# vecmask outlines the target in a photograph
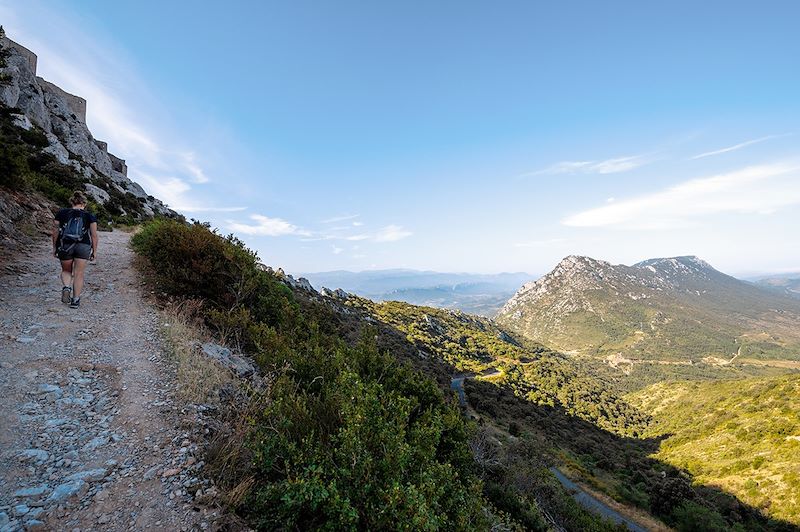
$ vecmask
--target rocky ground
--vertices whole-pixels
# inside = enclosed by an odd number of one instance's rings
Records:
[[[203,432],[197,428],[197,407],[182,404],[175,398],[175,371],[158,335],[159,313],[142,298],[142,288],[133,267],[128,233],[102,233],[97,262],[87,268],[87,284],[79,311],[61,303],[57,261],[49,254],[50,242],[42,243],[0,268],[0,463],[0,531],[37,530],[201,530],[218,528],[219,512],[203,502],[215,497],[216,487],[202,476],[204,465],[199,452]]]

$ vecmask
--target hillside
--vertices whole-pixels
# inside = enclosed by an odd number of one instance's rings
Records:
[[[651,437],[666,436],[655,456],[692,474],[697,482],[713,484],[733,493],[740,499],[772,516],[796,523],[800,522],[800,470],[797,465],[800,454],[800,412],[797,407],[797,399],[800,395],[800,375],[772,378],[700,383],[692,382],[656,384],[629,396],[629,400],[652,415],[654,420],[646,434]]]
[[[768,366],[791,366],[800,360],[800,302],[725,275],[696,257],[682,257],[646,260],[632,266],[616,265],[586,257],[570,256],[561,261],[554,270],[535,282],[524,285],[503,307],[497,317],[498,323],[525,337],[557,349],[603,362],[617,377],[632,376],[628,381],[656,381],[667,376],[688,378],[693,376],[730,377],[768,372]]]
[[[532,277],[527,273],[478,274],[450,273],[401,269],[359,271],[358,272],[334,271],[302,274],[318,289],[323,287],[338,288],[377,301],[401,301],[417,305],[460,310],[464,312],[490,317],[494,315],[514,293],[519,285]]]
[[[49,232],[54,207],[66,205],[68,198],[74,190],[84,190],[91,200],[89,209],[97,215],[100,229],[119,224],[133,224],[155,217],[176,217],[180,216],[129,178],[126,161],[109,152],[107,143],[94,138],[86,123],[86,109],[91,103],[66,91],[36,75],[37,57],[33,52],[8,38],[0,25],[0,214],[12,223],[0,226],[0,238],[6,246],[15,247],[18,242],[32,243],[39,232]]]
[[[397,302],[374,303],[365,299],[350,297],[345,304],[364,310],[377,319],[402,332],[417,348],[421,357],[432,357],[450,364],[460,373],[474,374],[499,386],[513,390],[518,397],[541,405],[558,406],[569,414],[588,421],[601,428],[622,435],[638,435],[647,423],[647,419],[614,394],[603,381],[588,376],[564,355],[537,345],[520,343],[489,320],[459,312],[418,306]]]
[[[775,276],[764,277],[756,279],[753,282],[760,287],[772,290],[794,297],[800,298],[800,272]]]

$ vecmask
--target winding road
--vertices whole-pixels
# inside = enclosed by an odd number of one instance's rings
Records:
[[[584,490],[577,484],[564,475],[557,467],[550,467],[549,469],[557,479],[579,504],[588,510],[609,519],[619,524],[623,524],[630,530],[634,532],[647,532],[647,529],[621,514],[595,497]],[[459,402],[463,407],[467,405],[466,397],[463,384],[465,379],[474,377],[474,374],[459,374],[451,376],[451,389],[457,391]]]

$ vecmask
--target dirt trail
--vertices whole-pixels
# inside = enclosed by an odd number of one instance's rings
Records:
[[[97,263],[87,267],[87,283],[79,311],[61,304],[57,261],[49,255],[49,241],[14,259],[0,271],[0,477],[0,530],[200,530],[214,527],[215,514],[194,506],[193,497],[209,491],[209,484],[201,479],[203,463],[194,456],[198,448],[191,438],[192,414],[174,399],[174,372],[158,337],[158,313],[143,300],[125,232],[102,233]]]

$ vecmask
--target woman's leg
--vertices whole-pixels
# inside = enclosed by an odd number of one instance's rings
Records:
[[[73,299],[79,299],[81,295],[84,283],[84,274],[88,261],[84,259],[75,258],[73,268]]]
[[[68,287],[72,287],[73,271],[73,258],[68,260],[61,260],[61,271],[60,275],[62,286]]]

